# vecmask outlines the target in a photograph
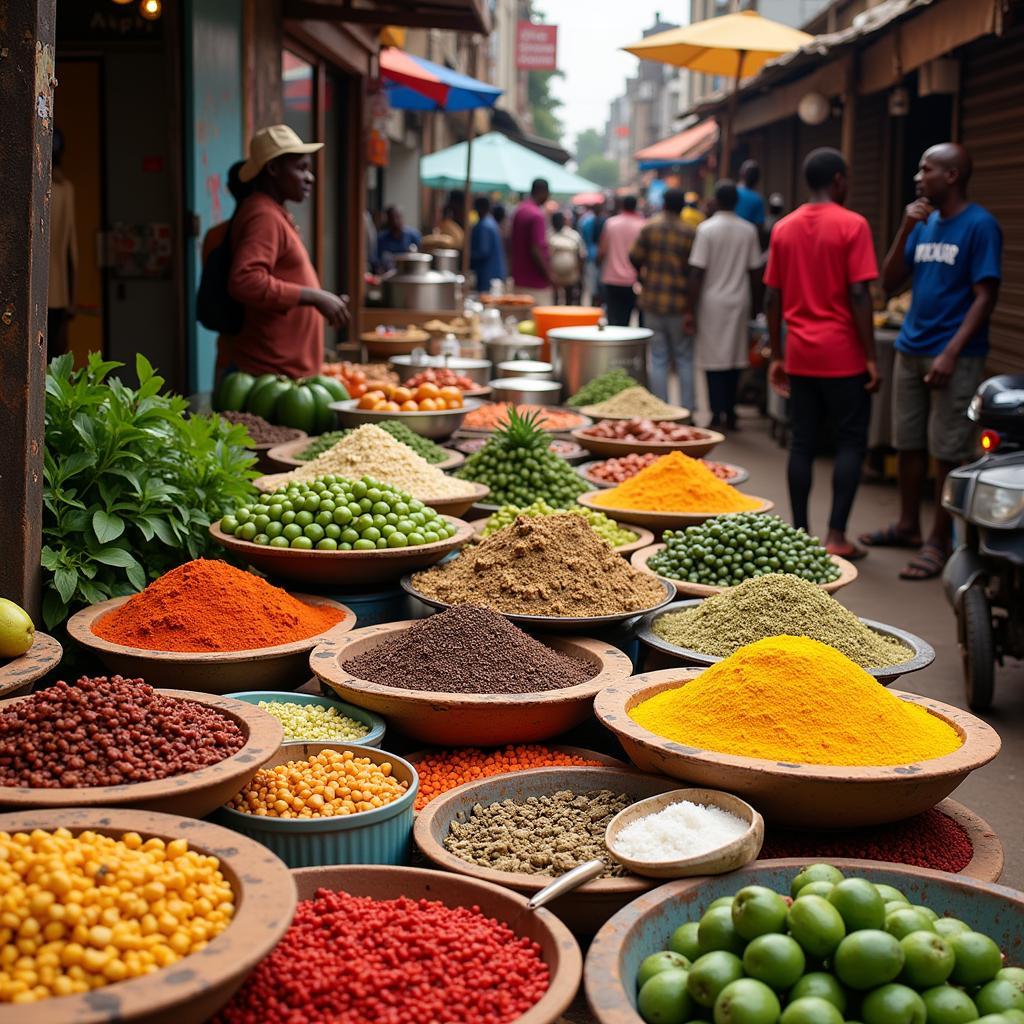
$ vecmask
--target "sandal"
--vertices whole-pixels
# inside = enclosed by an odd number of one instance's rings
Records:
[[[945,548],[933,543],[926,543],[921,548],[916,557],[909,562],[899,574],[900,579],[915,581],[934,579],[941,575],[949,553]]]
[[[826,545],[826,552],[831,555],[853,562],[863,559],[868,556],[868,551],[851,543],[848,547],[832,546]]]
[[[900,531],[895,523],[870,533],[862,534],[858,537],[858,541],[868,547],[919,548],[922,543],[922,538],[910,536]]]

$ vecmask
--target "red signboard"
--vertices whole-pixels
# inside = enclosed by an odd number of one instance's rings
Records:
[[[517,70],[536,71],[553,71],[557,69],[557,26],[536,24],[528,21],[519,21],[517,27],[516,50],[516,66]]]

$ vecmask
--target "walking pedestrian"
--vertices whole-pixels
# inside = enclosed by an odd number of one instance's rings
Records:
[[[600,276],[598,262],[598,253],[600,236],[606,219],[603,212],[603,204],[599,203],[591,206],[579,220],[578,229],[586,247],[586,261],[584,271],[584,299],[590,306],[601,305]]]
[[[400,207],[393,205],[386,207],[384,228],[378,234],[377,260],[379,265],[385,270],[393,269],[395,265],[395,256],[413,251],[420,246],[422,240],[419,230],[405,226],[403,213]]]
[[[578,305],[580,300],[581,283],[584,263],[586,256],[586,248],[582,238],[577,231],[567,224],[565,214],[561,211],[556,211],[551,218],[552,230],[548,238],[551,266],[551,274],[555,295],[555,303],[559,305]]]
[[[735,211],[737,215],[761,230],[765,223],[765,206],[763,198],[757,189],[760,178],[760,166],[756,160],[748,159],[741,165],[739,175],[740,183],[737,187],[738,197]]]
[[[629,254],[644,224],[643,218],[637,211],[637,196],[625,194],[622,198],[620,212],[608,219],[602,230],[598,248],[598,257],[601,269],[600,277],[609,325],[628,326],[636,303],[637,272],[629,258]]]
[[[848,190],[848,167],[839,151],[827,148],[812,151],[803,165],[810,200],[774,225],[764,279],[767,289],[764,302],[771,342],[770,385],[788,399],[792,432],[787,474],[794,526],[809,530],[808,505],[815,453],[824,428],[833,426],[838,437],[832,482],[832,505],[825,545],[828,552],[847,558],[860,558],[867,552],[848,541],[845,531],[860,479],[870,416],[870,395],[879,385],[875,354],[870,284],[878,275],[870,230],[865,218],[844,208]],[[788,330],[783,359],[782,336],[783,319]]]
[[[649,343],[651,391],[664,401],[668,400],[669,375],[674,368],[679,382],[681,405],[690,410],[694,405],[693,356],[693,331],[686,290],[686,281],[695,230],[680,219],[685,200],[682,190],[670,189],[663,194],[663,211],[644,224],[630,251],[629,257],[642,283],[638,303],[643,313],[645,326],[654,332]]]
[[[504,246],[499,227],[491,211],[491,203],[489,197],[481,195],[474,198],[474,208],[478,219],[471,231],[470,266],[475,276],[477,290],[481,292],[489,291],[492,281],[497,280],[503,283],[506,276],[506,270]]]
[[[553,291],[550,273],[549,253],[547,243],[547,219],[543,207],[550,195],[548,181],[538,178],[532,182],[530,194],[519,203],[512,218],[509,246],[511,274],[516,291],[532,295],[536,306],[550,305],[553,301]]]
[[[231,297],[245,308],[242,330],[235,336],[218,338],[218,369],[223,373],[237,368],[253,374],[280,373],[296,379],[319,373],[324,353],[323,321],[338,329],[348,323],[347,297],[323,290],[294,222],[284,207],[286,202],[301,203],[309,196],[315,180],[310,155],[322,148],[323,143],[305,143],[285,124],[258,130],[250,142],[249,157],[238,174],[242,182],[253,182],[253,190],[237,210],[231,231],[233,253],[228,286]]]
[[[913,285],[911,305],[895,343],[896,353],[893,387],[893,441],[898,453],[900,516],[897,522],[860,538],[868,546],[919,547],[919,551],[898,575],[905,580],[924,580],[939,576],[951,549],[951,519],[941,504],[941,494],[948,471],[972,457],[976,431],[967,416],[968,404],[984,377],[990,316],[996,304],[1001,276],[1002,233],[997,221],[986,209],[966,198],[973,162],[964,147],[946,142],[928,149],[921,158],[915,180],[917,198],[906,208],[903,221],[883,264],[883,284],[888,294],[899,292],[911,277]],[[935,461],[935,513],[930,533],[922,543],[920,513],[930,454]]]
[[[690,263],[689,287],[691,308],[696,325],[696,363],[706,374],[712,426],[737,430],[736,398],[741,371],[749,362],[751,308],[762,257],[756,228],[735,213],[739,190],[731,180],[721,180],[715,187],[716,212],[697,227]]]
[[[688,191],[684,194],[685,204],[682,213],[682,218],[685,223],[695,228],[706,219],[705,215],[700,209],[700,197],[698,193],[694,191]]]

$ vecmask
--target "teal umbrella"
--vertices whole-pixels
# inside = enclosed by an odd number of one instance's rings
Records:
[[[478,192],[501,191],[528,193],[532,182],[538,178],[547,179],[551,194],[569,196],[582,192],[600,191],[600,186],[568,170],[497,132],[490,132],[473,141],[470,159],[470,188]],[[436,189],[452,189],[466,187],[467,143],[463,142],[420,158],[420,174],[422,185]]]

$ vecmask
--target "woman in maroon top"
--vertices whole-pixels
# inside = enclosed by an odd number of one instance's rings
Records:
[[[222,372],[232,368],[255,374],[270,372],[297,378],[319,373],[323,358],[323,319],[333,327],[342,327],[348,320],[347,297],[324,291],[293,221],[285,209],[285,201],[300,203],[309,195],[315,181],[310,154],[322,148],[322,143],[304,143],[288,126],[278,124],[255,133],[250,144],[250,156],[238,175],[243,182],[253,181],[253,192],[240,206],[231,224],[232,263],[228,291],[245,309],[244,323],[238,335],[218,339],[218,366]]]

